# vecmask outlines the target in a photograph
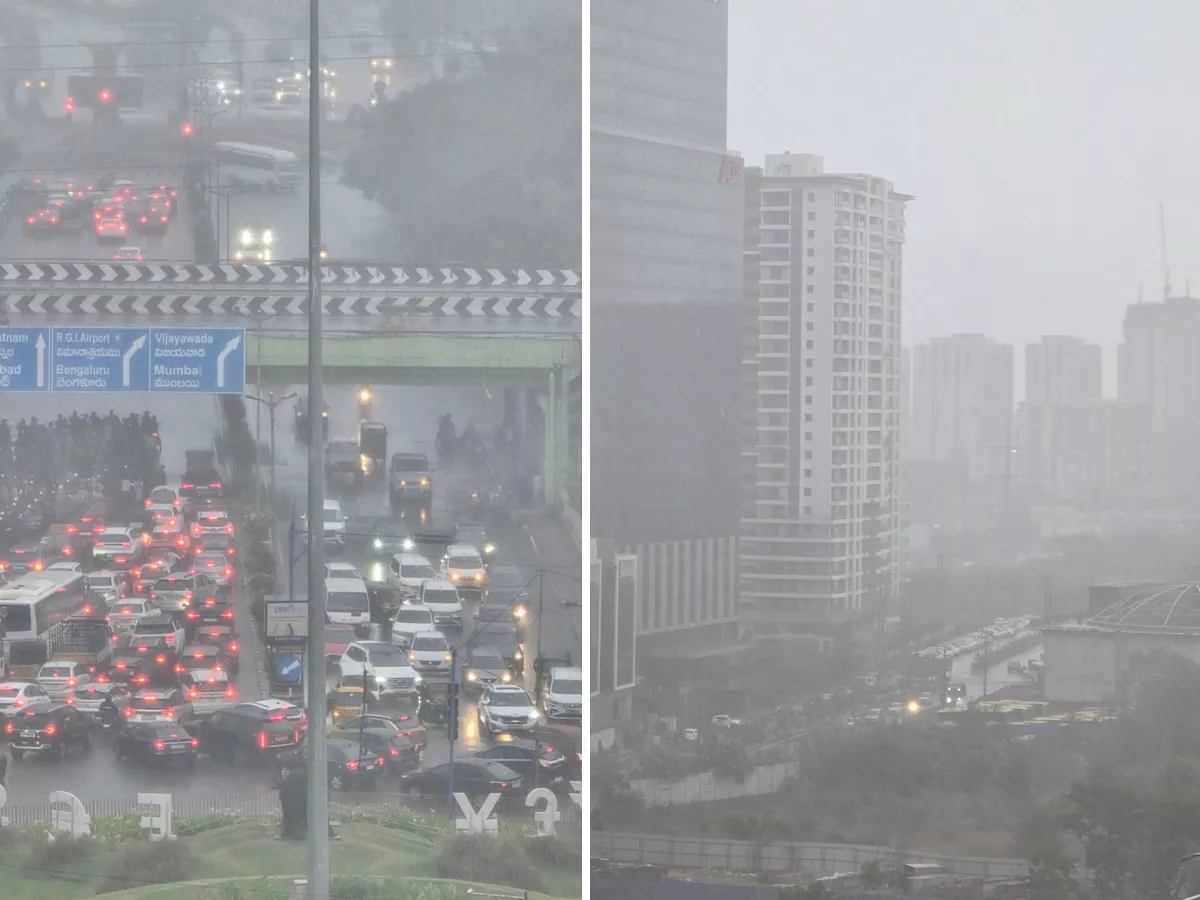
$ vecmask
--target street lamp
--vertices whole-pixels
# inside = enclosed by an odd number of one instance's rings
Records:
[[[241,316],[255,322],[256,351],[255,360],[256,393],[261,400],[262,379],[261,362],[262,328],[266,322],[281,315],[277,313],[262,315],[248,312],[244,307],[239,307],[236,311]],[[258,448],[261,444],[261,418],[260,411],[256,409],[256,425],[255,432],[256,454],[257,461]]]
[[[296,398],[298,395],[294,392],[276,399],[273,391],[269,392],[268,400],[256,395],[245,394],[244,397],[267,407],[269,414],[270,453],[270,502],[272,513],[272,522],[274,518],[276,496],[276,457],[275,434],[275,408],[283,403]],[[256,493],[258,479],[256,477]]]

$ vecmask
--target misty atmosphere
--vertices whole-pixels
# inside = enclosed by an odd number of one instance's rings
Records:
[[[1195,294],[1200,183],[1192,158],[1192,58],[1200,17],[1190,4],[872,2],[592,0],[591,563],[591,850],[593,897],[889,897],[1120,900],[1185,897],[1200,892],[1200,871],[1182,858],[1200,849],[1200,761],[1193,712],[1200,675],[1200,474],[1194,449],[1200,434],[1200,301]]]
[[[0,5],[0,518],[0,898],[421,898],[582,897],[582,674],[583,24],[579,4],[566,0],[11,0]]]

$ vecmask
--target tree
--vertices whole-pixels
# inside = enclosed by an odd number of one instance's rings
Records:
[[[577,10],[567,17],[555,19],[528,33],[519,50],[483,54],[483,69],[460,79],[437,79],[382,105],[371,120],[363,141],[346,162],[346,179],[395,215],[403,252],[410,258],[430,260],[456,259],[502,266],[529,260],[547,264],[576,265],[581,255],[581,26]]]

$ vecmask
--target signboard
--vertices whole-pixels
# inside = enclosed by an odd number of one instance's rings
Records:
[[[304,602],[280,602],[267,600],[266,607],[267,640],[275,643],[294,642],[302,642],[308,636],[308,604]]]
[[[160,328],[120,327],[30,327],[0,326],[0,392],[48,392],[83,393],[130,392],[244,394],[246,382],[245,329],[172,327]]]

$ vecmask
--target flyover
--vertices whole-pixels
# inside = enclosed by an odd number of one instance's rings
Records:
[[[566,268],[473,266],[460,264],[404,265],[332,261],[320,267],[322,309],[329,319],[323,339],[323,373],[328,383],[361,382],[514,386],[533,389],[543,413],[545,497],[558,497],[568,473],[569,384],[582,370],[582,302],[580,272]],[[305,263],[231,264],[37,261],[0,262],[0,319],[12,324],[143,325],[154,319],[217,327],[247,327],[248,378],[258,383],[304,382],[307,370],[308,267]]]

